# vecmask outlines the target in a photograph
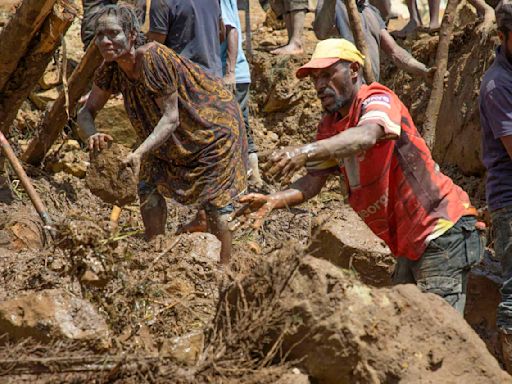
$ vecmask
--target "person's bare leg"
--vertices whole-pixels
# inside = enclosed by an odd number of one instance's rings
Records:
[[[140,209],[145,229],[145,237],[148,241],[157,236],[165,233],[165,226],[167,218],[167,208],[164,197],[158,192],[155,191],[150,194],[141,198],[141,205]]]
[[[440,27],[439,17],[440,9],[440,0],[430,0],[428,1],[429,5],[429,12],[430,18],[429,29],[435,31],[439,29]]]
[[[186,233],[203,232],[207,232],[208,228],[207,219],[206,213],[204,209],[200,209],[197,213],[193,220],[179,227],[176,232],[178,234]]]
[[[227,219],[229,215],[220,215],[216,209],[212,207],[212,209],[208,209],[206,212],[207,219],[209,232],[216,236],[221,243],[220,263],[225,265],[229,263],[231,255],[232,241],[232,234],[228,227],[228,223]]]
[[[289,40],[287,45],[276,49],[270,52],[276,55],[288,55],[303,54],[303,34],[306,11],[292,11],[284,16],[285,18],[285,22],[287,27]]]
[[[404,38],[408,35],[416,31],[420,27],[422,26],[422,21],[418,9],[416,0],[407,0],[407,4],[410,15],[409,21],[405,27],[398,31],[393,32],[392,35],[395,37]]]

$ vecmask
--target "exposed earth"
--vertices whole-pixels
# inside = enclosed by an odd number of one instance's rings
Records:
[[[203,233],[175,235],[177,228],[195,216],[195,209],[168,201],[167,235],[146,243],[132,179],[125,173],[116,185],[107,180],[126,171],[115,158],[128,149],[115,145],[105,157],[92,159],[74,132],[75,121],[71,119],[64,133],[39,168],[26,166],[27,171],[58,227],[54,238],[45,230],[14,172],[7,165],[0,179],[0,331],[0,383],[143,383],[475,383],[508,383],[512,378],[501,369],[495,320],[501,278],[499,264],[492,259],[492,238],[485,259],[471,274],[465,320],[437,296],[423,294],[413,285],[391,287],[390,277],[395,261],[388,248],[368,230],[346,203],[339,180],[332,178],[323,193],[298,208],[273,212],[260,231],[238,228],[234,234],[234,255],[229,267],[218,266],[220,244],[214,236]],[[312,140],[322,111],[311,82],[296,80],[293,72],[308,59],[316,43],[311,27],[312,15],[307,15],[306,55],[276,58],[267,51],[285,41],[287,32],[266,17],[256,1],[251,0],[253,44],[250,119],[260,152]],[[438,126],[440,133],[434,155],[445,171],[469,193],[475,206],[485,215],[483,172],[479,161],[478,88],[481,76],[492,60],[495,39],[478,34],[472,9],[463,7],[453,39],[446,92]],[[19,112],[10,140],[17,153],[21,153],[59,89],[60,54],[48,67],[44,78]],[[420,79],[413,79],[385,60],[382,82],[398,93],[421,128],[430,87]],[[121,97],[112,98],[97,118],[99,129],[113,135],[116,142],[130,148],[138,142],[124,112]],[[432,66],[438,37],[423,34],[402,42],[420,60]],[[77,18],[65,37],[69,64],[77,63],[83,55]],[[0,3],[0,28],[7,22],[17,1]],[[124,207],[116,228],[109,220],[113,203]],[[264,189],[270,191],[282,187],[267,179]]]

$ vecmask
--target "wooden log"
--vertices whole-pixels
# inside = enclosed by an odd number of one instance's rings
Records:
[[[0,93],[0,131],[7,135],[20,107],[44,73],[46,68],[54,53],[60,45],[64,35],[78,13],[78,8],[74,0],[57,0],[52,11],[43,24],[40,32],[32,40],[28,47],[27,55],[20,60],[16,69],[9,78],[5,86]]]
[[[365,57],[363,68],[364,77],[367,84],[371,84],[371,83],[376,81],[372,69],[371,65],[371,61],[369,57],[369,53],[364,33],[363,32],[361,22],[361,16],[357,8],[356,1],[354,0],[344,0],[347,10],[349,20],[353,35],[358,49]]]
[[[33,38],[39,31],[43,23],[52,10],[56,0],[24,0],[20,5],[15,14],[10,20],[0,34],[0,89],[3,89],[10,76],[16,69],[19,61],[25,54],[29,45]]]
[[[38,131],[35,137],[31,140],[27,149],[22,156],[22,160],[28,163],[35,165],[40,164],[47,152],[58,137],[62,131],[69,118],[66,107],[66,99],[64,91],[60,91],[59,95],[45,116],[39,127]],[[74,111],[80,98],[85,92],[93,77],[95,71],[102,62],[102,57],[95,44],[90,44],[84,56],[78,66],[72,74],[69,80],[68,97],[69,95],[69,111]]]
[[[445,76],[448,66],[449,49],[454,26],[454,20],[459,0],[448,0],[441,26],[439,40],[435,62],[436,70],[433,81],[431,94],[425,115],[425,121],[423,127],[422,133],[427,145],[432,152],[434,151],[436,136],[436,128],[444,91],[444,82]]]

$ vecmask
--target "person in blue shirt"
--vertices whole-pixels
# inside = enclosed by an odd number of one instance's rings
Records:
[[[241,27],[236,0],[221,0],[221,8],[222,18],[226,31],[226,39],[221,45],[221,53],[224,81],[234,91],[242,112],[245,124],[248,143],[248,149],[250,169],[250,174],[249,179],[255,187],[261,187],[262,181],[259,170],[257,149],[252,136],[249,121],[249,110],[248,105],[251,81],[249,64],[242,48],[242,34]]]

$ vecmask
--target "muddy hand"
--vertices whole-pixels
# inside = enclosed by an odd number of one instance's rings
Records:
[[[101,133],[98,133],[91,135],[88,140],[88,147],[91,152],[98,152],[102,150],[107,148],[109,146],[109,142],[113,141],[113,139],[110,135]]]
[[[241,225],[244,227],[248,226],[250,220],[255,220],[251,226],[255,229],[259,229],[262,225],[268,215],[275,207],[274,200],[270,196],[262,194],[252,193],[251,194],[241,197],[240,200],[244,205],[234,213],[232,220],[239,218],[241,219]]]
[[[307,161],[307,153],[302,146],[298,147],[285,148],[273,154],[270,161],[271,165],[268,172],[272,178],[280,179],[282,184],[289,184],[293,175],[305,166]]]
[[[226,87],[227,88],[234,94],[236,94],[236,81],[235,74],[233,73],[228,74],[228,73],[224,76],[223,80]]]
[[[123,164],[131,169],[134,175],[136,180],[140,179],[139,178],[140,169],[141,165],[141,156],[136,153],[137,152],[132,152],[123,160]]]

